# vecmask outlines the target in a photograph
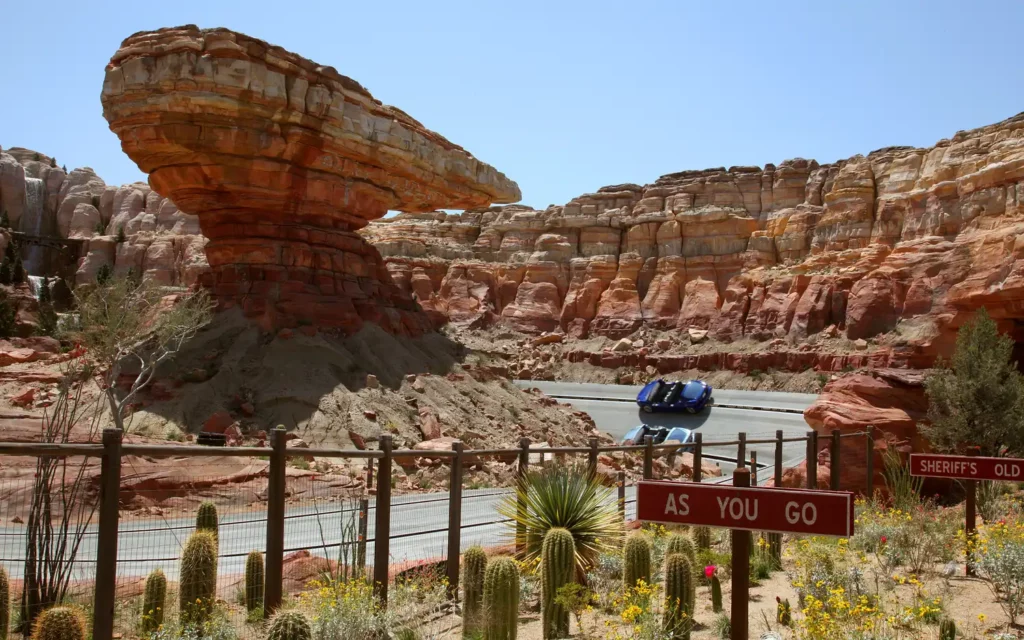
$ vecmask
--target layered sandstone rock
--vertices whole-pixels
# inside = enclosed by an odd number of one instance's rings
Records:
[[[419,279],[415,295],[455,323],[501,322],[532,334],[556,329],[575,335],[623,336],[640,327],[708,330],[717,341],[789,339],[799,342],[833,326],[853,340],[891,333],[894,345],[912,344],[929,357],[948,352],[957,327],[983,304],[1020,341],[1024,335],[1024,162],[1024,117],[1023,113],[997,124],[959,134],[928,149],[892,147],[827,165],[801,159],[761,167],[731,167],[669,174],[646,186],[616,184],[539,212],[519,205],[468,211],[460,216],[441,213],[397,216],[375,222],[361,232],[379,248],[392,274],[405,272],[413,265],[428,277]]]
[[[148,176],[153,189],[199,219],[211,268],[207,283],[225,306],[240,304],[247,313],[273,325],[303,322],[354,329],[364,320],[379,322],[395,332],[422,330],[428,322],[411,298],[412,278],[404,291],[394,286],[377,251],[354,232],[392,209],[418,213],[443,207],[464,209],[520,199],[518,187],[504,176],[397,109],[382,105],[354,80],[265,42],[223,29],[204,30],[187,26],[135,34],[124,41],[108,65],[102,95],[104,114],[128,154]]]

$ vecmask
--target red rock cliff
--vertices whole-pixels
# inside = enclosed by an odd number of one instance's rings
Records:
[[[1024,120],[1024,113],[997,124],[958,134],[927,149],[891,147],[828,165],[801,159],[761,167],[731,167],[669,174],[651,184],[610,186],[542,211],[516,205],[469,211],[460,215],[421,213],[376,221],[361,232],[380,250],[395,281],[432,312],[454,323],[481,325],[499,321],[524,333],[563,330],[573,334],[626,335],[644,325],[665,329],[708,328],[712,337],[726,342],[745,336],[760,340],[788,336],[801,340],[834,324],[853,340],[893,331],[928,358],[951,347],[951,336],[969,313],[983,305],[1020,340],[1024,313]]]

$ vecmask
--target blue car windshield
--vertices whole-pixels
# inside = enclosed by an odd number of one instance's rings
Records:
[[[700,397],[704,390],[704,385],[697,381],[692,381],[686,384],[682,392],[682,397],[687,400],[694,400]]]

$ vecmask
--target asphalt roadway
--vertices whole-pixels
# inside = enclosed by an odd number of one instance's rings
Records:
[[[750,439],[771,438],[779,428],[788,436],[801,436],[808,430],[801,413],[817,396],[806,394],[714,390],[712,405],[699,414],[646,414],[634,402],[639,387],[527,381],[519,381],[521,387],[535,387],[590,414],[599,428],[618,439],[638,423],[679,426],[700,431],[705,442],[735,440],[741,431]],[[191,518],[147,518],[141,521],[125,516],[120,527],[118,577],[142,577],[158,566],[171,576],[178,576],[178,557],[195,521]],[[396,562],[445,556],[448,512],[447,493],[400,496],[393,499],[391,525],[391,557]],[[330,502],[315,506],[295,506],[286,510],[286,552],[309,549],[313,554],[338,558],[343,528],[355,525],[356,505]],[[220,575],[239,575],[244,571],[245,555],[252,550],[265,550],[265,510],[223,515],[220,527]],[[462,548],[475,544],[493,545],[510,541],[508,523],[503,523],[495,508],[506,491],[495,489],[464,491]],[[0,561],[14,579],[23,575],[22,559],[25,547],[25,526],[6,523],[0,526]],[[80,563],[76,578],[87,578],[94,574],[95,528],[89,528],[79,553]],[[706,458],[720,463],[724,476],[710,482],[727,482],[736,458],[736,447],[705,447]],[[747,451],[758,451],[759,473],[763,479],[771,476],[774,445],[753,445]],[[803,460],[803,443],[790,443],[784,449],[784,464],[788,466]],[[375,512],[372,501],[368,521],[367,561],[372,561]],[[633,489],[627,489],[627,515],[633,514]]]

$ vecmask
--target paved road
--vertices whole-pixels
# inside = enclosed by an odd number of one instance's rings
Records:
[[[785,392],[774,392],[713,389],[713,400],[718,405],[726,405],[790,411],[801,413],[816,400],[817,395]],[[623,385],[606,385],[591,383],[576,383],[517,380],[516,384],[523,388],[535,387],[554,397],[570,399],[577,398],[608,400],[626,400],[633,402],[642,387]]]
[[[801,436],[808,430],[800,412],[816,397],[811,395],[715,390],[715,404],[700,414],[643,414],[634,403],[637,387],[522,381],[522,386],[536,386],[552,396],[563,398],[592,416],[599,428],[618,438],[639,423],[680,426],[701,431],[705,441],[735,440],[739,432],[746,432],[749,439],[773,437],[779,428],[788,436]],[[143,576],[158,566],[170,576],[178,575],[178,556],[194,524],[193,518],[149,518],[140,521],[124,514],[119,541],[119,576]],[[395,497],[392,507],[391,554],[393,561],[413,560],[446,555],[447,493]],[[330,503],[288,508],[286,519],[286,550],[310,549],[315,554],[337,558],[343,529],[355,525],[355,504]],[[265,548],[265,511],[223,515],[220,532],[220,574],[235,575],[243,573],[246,553]],[[507,543],[508,529],[494,510],[505,491],[486,489],[464,492],[462,545]],[[0,524],[0,561],[14,579],[23,575],[24,525]],[[737,448],[708,446],[705,450],[706,457],[718,460],[728,482]],[[747,451],[757,450],[761,477],[768,478],[773,470],[763,465],[773,462],[773,445],[751,445]],[[803,443],[792,443],[784,447],[784,465],[792,465],[802,460]],[[78,558],[86,560],[95,558],[95,529],[89,529]],[[94,563],[82,562],[77,577],[88,578],[95,573]],[[770,411],[731,408],[725,405],[756,404],[778,410]],[[373,539],[375,513],[371,505],[368,536]],[[367,548],[367,560],[372,562],[373,542]],[[628,505],[627,514],[633,514],[633,505]]]

